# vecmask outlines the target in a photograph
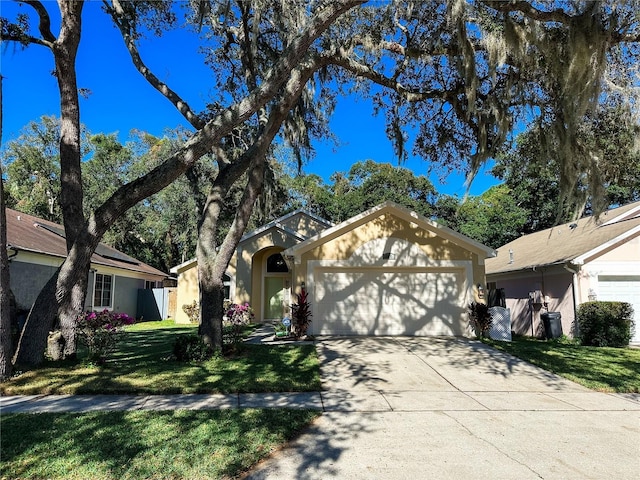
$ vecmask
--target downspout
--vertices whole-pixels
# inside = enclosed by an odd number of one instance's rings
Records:
[[[571,273],[572,273],[572,288],[573,310],[574,317],[572,322],[574,331],[572,332],[574,337],[578,336],[579,332],[578,333],[577,314],[577,308],[578,304],[576,296],[579,291],[579,280],[578,275],[580,271],[580,266],[572,264],[571,262],[568,262],[563,265],[564,269]]]

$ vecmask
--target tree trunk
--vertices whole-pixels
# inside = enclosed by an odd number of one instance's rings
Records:
[[[55,65],[55,70],[60,97],[61,120],[60,125],[60,161],[61,183],[60,204],[63,216],[67,249],[69,251],[79,233],[83,228],[85,223],[83,208],[83,195],[81,161],[80,130],[80,109],[76,73],[76,58],[80,40],[81,28],[81,15],[84,1],[73,0],[59,1],[61,20],[61,31],[52,48]]]
[[[80,234],[86,228],[83,207],[83,196],[80,137],[80,111],[76,72],[76,59],[81,33],[81,17],[83,1],[71,0],[59,2],[62,21],[60,33],[53,49],[61,106],[60,151],[61,185],[60,203],[64,222],[67,251],[71,251],[73,245]],[[76,319],[82,308],[87,290],[87,279],[89,267],[84,268],[86,262],[80,262],[81,266],[73,276],[76,281],[69,290],[63,291],[59,283],[68,284],[66,276],[61,273],[58,277],[57,291],[64,297],[71,295],[70,300],[59,304],[58,316],[64,341],[64,358],[74,358],[76,354]]]
[[[64,349],[63,354],[64,358],[76,358],[76,324],[78,316],[83,310],[88,286],[88,279],[91,263],[91,257],[98,243],[87,243],[87,235],[83,233],[76,241],[68,256],[68,261],[63,264],[59,273],[56,288],[56,294],[58,306],[58,316],[60,327],[64,340]]]
[[[264,167],[265,157],[263,153],[251,163],[249,177],[244,193],[232,224],[218,252],[215,252],[215,234],[220,211],[220,202],[212,202],[207,206],[200,230],[198,246],[198,271],[199,275],[201,311],[200,320],[200,333],[203,337],[203,341],[217,350],[221,350],[223,343],[222,330],[224,291],[223,276],[237,246],[245,230],[253,209],[255,202],[262,191],[264,180]]]
[[[56,286],[59,269],[49,280],[42,289],[32,307],[27,318],[20,337],[13,360],[14,365],[34,366],[42,362],[47,343],[47,338],[54,325],[57,311],[56,306]]]
[[[6,213],[4,201],[4,193],[1,166],[0,168],[0,382],[4,381],[10,377],[12,372],[12,364],[11,360],[12,352],[11,320],[10,309],[10,289],[9,266],[7,251],[6,220]],[[0,139],[2,128],[2,120],[0,116]],[[0,93],[1,91],[1,77],[0,79]]]

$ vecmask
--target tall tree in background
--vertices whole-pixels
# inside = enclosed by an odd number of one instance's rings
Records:
[[[640,199],[640,127],[626,105],[614,104],[603,108],[596,113],[588,112],[579,126],[579,141],[582,151],[581,156],[591,158],[593,162],[591,175],[598,175],[602,193],[599,198],[594,198],[593,189],[589,188],[587,174],[579,176],[576,180],[576,189],[582,194],[576,216],[589,215],[607,208],[635,201]],[[527,234],[574,219],[572,212],[557,210],[557,200],[561,191],[562,164],[556,153],[560,145],[550,127],[535,126],[517,137],[513,148],[497,156],[492,173],[505,182],[518,206],[528,211],[527,219],[520,234]]]
[[[303,208],[335,223],[339,223],[352,217],[387,200],[395,202],[430,218],[434,213],[434,206],[438,197],[434,187],[428,178],[422,175],[416,176],[411,170],[386,163],[378,163],[371,160],[354,163],[347,173],[337,172],[331,176],[332,184],[326,186],[317,175],[291,177],[286,181],[290,186],[292,201],[292,208]]]
[[[60,135],[60,123],[58,118],[50,116],[41,117],[39,122],[33,121],[28,125],[24,127],[18,139],[10,141],[3,147],[1,160],[6,172],[7,178],[6,190],[7,198],[7,206],[38,217],[58,223],[62,223],[62,215],[60,205],[60,164],[59,157]]]

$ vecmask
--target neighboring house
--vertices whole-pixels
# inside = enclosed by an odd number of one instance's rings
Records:
[[[640,201],[605,212],[599,218],[589,217],[521,237],[499,248],[497,257],[487,261],[487,277],[489,289],[503,289],[506,299],[506,306],[511,310],[512,328],[516,333],[539,336],[544,332],[539,317],[543,312],[561,312],[563,333],[574,334],[576,307],[589,300],[610,300],[630,302],[634,307],[636,325],[640,324]],[[640,327],[637,327],[632,342],[640,342]]]
[[[22,311],[29,310],[42,288],[63,262],[67,255],[64,228],[60,225],[7,208],[7,249],[9,260],[11,290],[15,296],[17,308]],[[166,274],[121,252],[101,243],[92,257],[87,296],[85,302],[85,310],[98,310],[107,309],[126,313],[137,318],[153,316],[155,321],[162,315],[155,304],[152,289],[162,286]]]
[[[309,333],[317,334],[376,335],[464,335],[469,333],[466,309],[468,302],[479,299],[477,287],[485,283],[484,261],[495,254],[493,250],[392,202],[386,202],[335,226],[306,212],[299,211],[277,220],[243,237],[231,262],[229,270],[231,297],[237,303],[248,301],[254,308],[258,321],[269,322],[290,315],[290,306],[302,286],[308,290],[313,316]],[[193,285],[181,287],[181,281],[189,269],[175,268],[178,278],[178,305],[181,291],[198,291]],[[195,261],[189,268],[195,269]]]

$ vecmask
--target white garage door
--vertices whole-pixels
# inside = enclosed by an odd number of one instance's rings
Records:
[[[465,302],[466,271],[462,269],[442,271],[422,271],[414,269],[336,268],[317,268],[314,273],[315,288],[312,329],[315,334],[366,335],[463,335],[466,329]]]
[[[636,324],[635,333],[632,337],[632,342],[636,343],[640,342],[640,276],[598,276],[598,300],[607,301],[619,301],[631,303],[635,313],[634,319]]]

